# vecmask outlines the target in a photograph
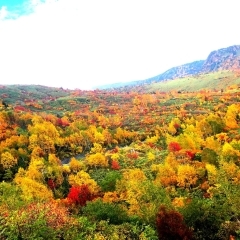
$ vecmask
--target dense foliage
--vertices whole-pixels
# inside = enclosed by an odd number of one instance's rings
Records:
[[[135,91],[66,91],[60,90],[51,96],[51,91],[43,94],[42,98],[29,100],[29,96],[17,102],[8,102],[5,95],[0,104],[0,239],[117,239],[139,239],[143,240],[166,239],[240,239],[240,91],[234,86],[223,91],[177,92],[160,92],[142,93]]]

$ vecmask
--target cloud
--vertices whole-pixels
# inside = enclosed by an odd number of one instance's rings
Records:
[[[26,14],[13,19],[6,19],[7,9],[2,7],[0,14],[0,30],[1,34],[0,43],[0,83],[34,83],[61,87],[89,89],[90,87],[106,83],[144,79],[158,74],[173,66],[200,59],[204,59],[210,51],[233,44],[239,44],[240,40],[237,34],[238,17],[236,1],[219,1],[217,5],[207,1],[174,0],[164,1],[124,0],[120,1],[104,0],[99,1],[95,0],[82,1],[78,0],[32,0],[27,2],[24,7]]]
[[[0,20],[1,20],[5,19],[8,15],[8,12],[6,7],[4,6],[2,6],[0,10]]]

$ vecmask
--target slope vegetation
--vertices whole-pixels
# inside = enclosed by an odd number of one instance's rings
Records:
[[[162,81],[142,86],[145,91],[156,91],[156,90],[169,92],[167,91],[189,91],[212,90],[216,90],[218,91],[224,89],[230,88],[231,86],[237,88],[240,83],[240,73],[227,71],[225,70],[226,71],[209,72],[211,73],[202,74],[180,78],[174,79],[175,80],[170,80]]]

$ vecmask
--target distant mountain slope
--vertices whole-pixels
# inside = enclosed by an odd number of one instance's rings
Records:
[[[203,73],[207,73],[216,71],[221,70],[233,70],[240,69],[240,45],[231,46],[230,47],[217,50],[210,53],[208,57],[203,64],[201,72]]]
[[[161,74],[143,81],[145,83],[149,83],[157,81],[157,82],[160,81],[169,79],[173,79],[177,78],[191,75],[195,75],[201,73],[202,69],[203,66],[205,61],[204,60],[200,60],[194,62],[185,64],[180,66],[174,67]]]
[[[234,45],[236,46],[232,46],[213,51],[210,53],[206,60],[195,61],[195,62],[185,64],[180,66],[174,67],[161,74],[143,81],[143,83],[145,83],[158,82],[163,80],[179,78],[183,77],[188,76],[213,72],[220,70],[233,70],[240,69],[240,45]]]
[[[105,85],[106,86],[100,86],[99,89],[113,88],[127,86],[140,85],[145,84],[149,84],[155,82],[161,82],[159,81],[174,79],[201,74],[215,72],[215,71],[226,70],[235,71],[240,68],[240,45],[235,45],[228,47],[213,51],[210,53],[206,60],[202,60],[196,61],[175,67],[168,70],[163,73],[145,80],[138,81],[134,81],[122,83]]]
[[[120,88],[126,86],[126,85],[128,86],[132,86],[136,85],[141,84],[141,81],[133,81],[129,82],[121,82],[109,84],[95,86],[94,88],[97,89],[101,90],[106,89]]]

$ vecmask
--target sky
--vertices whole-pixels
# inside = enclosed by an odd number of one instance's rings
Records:
[[[35,84],[73,89],[89,90],[101,85],[112,83],[142,80],[155,76],[173,67],[198,60],[205,60],[211,51],[230,46],[240,44],[239,23],[239,0],[105,0],[0,0],[0,84]]]

